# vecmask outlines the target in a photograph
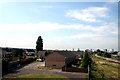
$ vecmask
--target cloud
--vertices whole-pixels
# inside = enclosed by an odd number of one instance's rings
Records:
[[[97,20],[97,17],[103,17],[101,18],[106,17],[107,17],[107,13],[106,13],[109,9],[105,7],[88,7],[90,8],[79,10],[69,10],[66,15],[67,16],[80,20],[88,22],[102,22],[99,20]]]
[[[60,48],[67,49],[72,49],[73,47],[80,48],[87,48],[85,47],[93,48],[98,47],[96,48],[105,47],[112,48],[116,47],[117,50],[116,43],[117,45],[116,39],[118,38],[114,37],[109,37],[112,35],[117,35],[118,31],[117,24],[113,23],[105,23],[100,26],[95,26],[79,24],[72,24],[62,25],[57,23],[45,22],[39,22],[41,23],[33,24],[0,24],[0,29],[1,39],[0,37],[1,42],[0,45],[3,46],[1,45],[7,46],[7,45],[11,46],[16,47],[16,45],[20,47],[24,47],[23,46],[27,48],[27,47],[31,46],[35,47],[35,43],[37,38],[37,36],[35,40],[35,38],[32,38],[36,35],[33,36],[31,35],[33,33],[35,33],[44,31],[46,31],[42,33],[46,33],[48,31],[52,31],[59,30],[63,31],[61,30],[65,29],[63,30],[70,29],[74,31],[76,30],[79,31],[79,30],[84,32],[82,32],[70,35],[54,36],[50,37],[49,41],[48,38],[44,39],[43,37],[44,41],[45,48],[60,49]],[[21,36],[19,36],[27,31],[30,31],[30,34],[25,34]],[[17,30],[19,34],[12,34],[9,32],[15,32],[13,31],[17,32]],[[46,35],[49,36],[49,35],[50,34]],[[84,39],[86,40],[84,41],[83,41]],[[39,33],[38,35],[40,35]],[[17,38],[17,42],[16,40]],[[54,46],[53,44],[54,42]],[[31,38],[28,38],[29,37]],[[86,39],[87,38],[87,41]],[[65,44],[62,44],[63,43]]]
[[[81,30],[92,31],[96,33],[103,34],[117,34],[118,33],[118,29],[117,24],[113,23],[104,23],[103,25],[99,26],[84,25],[82,24],[72,24],[62,25],[57,23],[43,22],[39,22],[41,23],[33,24],[0,24],[0,31],[15,31],[13,30],[17,31],[21,31],[25,30],[30,31],[28,30],[32,31],[30,30],[35,31],[51,31],[63,29],[68,29],[77,30]]]
[[[90,38],[103,36],[101,35],[90,33],[83,33],[85,34],[80,34],[69,36],[63,37],[66,38],[73,39],[86,38]]]
[[[53,41],[55,45],[51,47],[55,48],[56,45],[58,48],[68,49],[79,48],[81,49],[82,47],[83,49],[88,48],[93,48],[91,49],[99,48],[103,48],[101,49],[108,48],[112,48],[118,50],[118,38],[111,37],[107,37],[103,35],[96,34],[90,33],[86,33],[82,34],[76,34],[69,36],[64,36],[58,37],[58,36],[53,39]],[[81,38],[86,38],[89,40],[83,39]],[[63,43],[62,46],[61,47],[61,42],[62,44],[64,41],[64,45]],[[51,44],[52,46],[52,43]]]

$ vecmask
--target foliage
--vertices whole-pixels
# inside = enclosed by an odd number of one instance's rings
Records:
[[[14,49],[13,52],[12,56],[15,57],[19,57],[20,61],[22,58],[23,54],[23,50],[21,49]]]
[[[46,56],[52,53],[52,51],[51,50],[47,50],[45,56]]]
[[[43,56],[41,55],[38,57],[41,59],[43,59]]]
[[[100,56],[102,56],[102,53],[98,52],[97,54]]]
[[[10,59],[8,58],[2,58],[2,63],[8,63]]]
[[[103,56],[106,57],[110,58],[111,57],[110,53],[104,52]]]
[[[118,54],[118,52],[116,51],[114,52],[110,53],[112,54]]]
[[[101,50],[99,49],[97,49],[97,52],[101,52]]]
[[[36,42],[36,48],[37,52],[41,50],[42,52],[43,48],[43,38],[42,40],[41,36],[39,36]]]
[[[111,57],[111,54],[107,52],[103,52],[105,53],[98,52],[97,54],[100,56],[106,57],[109,58]]]
[[[87,53],[89,52],[85,52],[84,56],[83,57],[82,62],[80,66],[80,67],[87,68],[89,64],[90,65],[91,65],[91,61],[92,61],[89,54]]]
[[[9,58],[2,58],[2,71],[5,72],[6,72],[8,68],[8,64],[10,60]]]
[[[14,49],[13,52],[13,57],[16,57],[23,56],[23,50],[19,49]]]

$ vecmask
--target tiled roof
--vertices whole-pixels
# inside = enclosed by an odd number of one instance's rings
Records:
[[[55,51],[52,53],[57,53],[62,55],[67,58],[73,57],[77,56],[71,51]]]

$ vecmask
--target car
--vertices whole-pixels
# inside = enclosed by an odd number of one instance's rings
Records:
[[[35,60],[38,61],[43,62],[43,59],[39,59]]]

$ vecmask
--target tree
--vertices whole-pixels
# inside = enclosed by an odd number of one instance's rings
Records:
[[[110,58],[111,57],[110,53],[104,52],[103,56],[106,57]]]
[[[36,48],[37,52],[40,51],[44,50],[43,49],[43,38],[42,40],[41,36],[39,36],[36,42]]]
[[[97,52],[101,52],[101,50],[99,49],[97,49]]]
[[[52,51],[48,50],[47,50],[45,54],[45,56],[46,56],[52,53]]]
[[[91,64],[91,59],[89,54],[87,53],[89,52],[85,52],[84,56],[83,57],[82,62],[80,67],[87,68],[89,64],[90,66]]]
[[[19,57],[20,60],[20,62],[23,56],[23,50],[21,49],[14,49],[13,52],[13,57]]]

